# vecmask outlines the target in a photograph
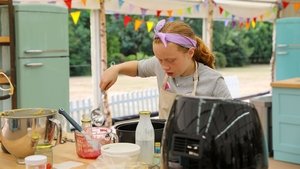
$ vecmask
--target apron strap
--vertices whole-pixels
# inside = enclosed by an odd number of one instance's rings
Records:
[[[196,61],[195,63],[195,68],[196,68],[193,76],[193,80],[194,84],[192,93],[190,94],[193,96],[197,95],[196,94],[197,86],[199,79],[198,67],[198,63]]]

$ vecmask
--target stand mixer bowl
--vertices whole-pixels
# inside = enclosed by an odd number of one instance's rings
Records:
[[[54,134],[57,133],[57,139],[55,145],[61,141],[62,131],[60,122],[56,118],[57,112],[56,110],[39,108],[32,108],[28,109],[18,109],[1,112],[1,120],[0,125],[1,129],[0,133],[2,145],[4,146],[9,153],[16,157],[18,164],[24,164],[24,157],[34,154],[36,145],[48,143],[52,144],[54,138]]]

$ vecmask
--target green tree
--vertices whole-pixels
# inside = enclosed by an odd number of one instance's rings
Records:
[[[273,27],[272,23],[266,22],[258,22],[255,29],[252,29],[245,33],[245,36],[251,39],[250,43],[249,45],[253,47],[254,47],[254,51],[252,55],[249,58],[252,64],[253,63],[260,63],[264,64],[269,63],[272,55],[272,37]]]
[[[214,41],[213,48],[214,46],[214,51],[219,53],[223,53],[226,57],[227,66],[230,67],[234,67],[243,66],[249,64],[249,58],[252,54],[254,50],[254,49],[250,44],[250,38],[245,36],[245,29],[238,29],[227,26],[227,28],[224,24],[224,22],[218,21],[217,20],[214,24],[214,33],[213,35]]]
[[[70,75],[72,76],[87,75],[91,73],[90,64],[91,66],[90,47],[90,21],[89,12],[85,10],[81,10],[81,15],[79,20],[77,24],[75,25],[71,19],[71,16],[69,19],[69,46],[70,52],[69,50],[70,56]]]

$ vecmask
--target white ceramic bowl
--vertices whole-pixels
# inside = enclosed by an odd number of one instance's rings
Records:
[[[140,152],[140,146],[136,144],[130,143],[110,143],[112,144],[107,144],[102,146],[101,149],[101,155],[103,159],[108,160],[106,161],[115,164],[119,164],[130,165],[137,162]]]

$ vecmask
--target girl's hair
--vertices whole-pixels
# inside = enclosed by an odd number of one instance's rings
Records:
[[[213,54],[209,49],[204,43],[200,37],[199,37],[194,33],[192,28],[187,24],[181,21],[176,21],[172,22],[166,22],[166,23],[160,31],[160,32],[167,33],[174,33],[191,38],[197,41],[197,45],[194,53],[193,58],[195,61],[200,62],[212,68],[215,68],[214,64],[215,62],[215,58]],[[179,45],[178,44],[178,48],[180,51],[187,52],[188,50],[188,48],[183,47]],[[161,43],[160,39],[159,38],[155,38],[153,43]]]

